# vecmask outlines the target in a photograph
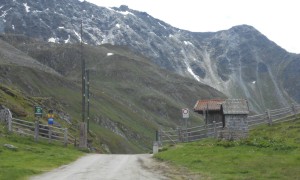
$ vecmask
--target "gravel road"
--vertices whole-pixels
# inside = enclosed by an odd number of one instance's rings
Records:
[[[158,162],[152,159],[152,155],[148,154],[130,155],[113,155],[93,154],[91,155],[87,155],[68,165],[63,166],[50,172],[37,176],[30,178],[33,180],[163,180],[170,179],[165,176],[162,173],[157,167]]]

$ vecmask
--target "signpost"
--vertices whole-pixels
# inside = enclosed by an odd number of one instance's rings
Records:
[[[190,118],[189,117],[189,109],[188,108],[184,108],[183,110],[182,108],[182,115],[184,119]]]
[[[42,117],[43,111],[42,107],[38,106],[35,106],[34,112],[35,116],[36,117]]]
[[[182,108],[182,116],[184,120],[185,118],[185,124],[186,134],[185,132],[186,139],[185,137],[186,141],[188,141],[187,137],[188,139],[187,128],[187,120],[189,117],[189,109],[188,108],[184,108],[183,110]]]
[[[38,106],[35,106],[34,109],[34,114],[36,118],[37,116],[37,119],[35,123],[35,139],[36,143],[38,141],[39,129],[39,118],[42,117],[43,113],[43,111],[42,107]]]

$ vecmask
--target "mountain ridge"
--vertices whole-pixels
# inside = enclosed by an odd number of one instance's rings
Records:
[[[88,44],[97,45],[108,43],[115,45],[127,46],[136,53],[142,54],[156,64],[164,68],[206,84],[226,93],[230,98],[249,98],[251,108],[258,113],[267,108],[277,108],[285,106],[293,102],[300,102],[298,90],[300,85],[292,78],[300,73],[296,70],[292,70],[293,74],[289,73],[292,64],[297,64],[300,60],[300,55],[288,53],[251,26],[245,25],[236,26],[226,30],[215,32],[191,32],[176,28],[143,12],[132,10],[125,6],[109,8],[97,6],[87,2],[82,2],[74,0],[52,1],[41,0],[37,1],[29,0],[0,4],[2,23],[4,28],[2,32],[9,33],[19,33],[31,37],[40,38],[46,41],[60,43],[80,43],[80,25],[82,19],[83,25],[83,41]],[[285,64],[279,68],[275,64]],[[19,22],[18,26],[13,22]],[[16,7],[10,10],[12,6]]]

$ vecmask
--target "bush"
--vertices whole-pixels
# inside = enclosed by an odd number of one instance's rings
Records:
[[[168,149],[168,147],[164,147],[160,149],[159,148],[159,152],[167,151]]]
[[[238,141],[233,141],[225,140],[221,140],[217,142],[216,145],[219,146],[226,147],[224,148],[234,147],[238,145],[239,145]]]
[[[254,138],[250,138],[245,140],[241,142],[243,145],[254,146],[260,148],[272,148],[274,150],[291,150],[297,148],[293,146],[291,146],[285,143],[283,139],[278,139],[266,137],[256,137]]]

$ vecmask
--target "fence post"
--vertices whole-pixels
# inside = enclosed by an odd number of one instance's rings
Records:
[[[161,134],[161,129],[157,132],[158,134],[157,133],[158,138],[157,136],[158,140],[156,141],[158,141],[158,145],[161,146],[162,146],[161,138],[162,132]]]
[[[270,126],[272,126],[272,120],[271,113],[269,109],[267,109],[266,114],[267,112],[268,124]]]
[[[85,122],[81,122],[80,125],[80,131],[79,144],[79,148],[85,149],[86,147],[87,149],[87,126]]]
[[[52,129],[51,125],[48,125],[48,132],[49,144],[52,140]]]
[[[182,142],[182,134],[181,127],[177,127],[178,135],[178,142]]]
[[[214,129],[214,137],[217,138],[217,132],[216,125],[216,121],[213,121]]]
[[[35,129],[34,133],[35,131],[34,136],[35,142],[39,141],[38,140],[39,132],[39,121],[35,121]]]
[[[64,130],[64,146],[67,146],[68,142],[68,130],[66,127]]]

